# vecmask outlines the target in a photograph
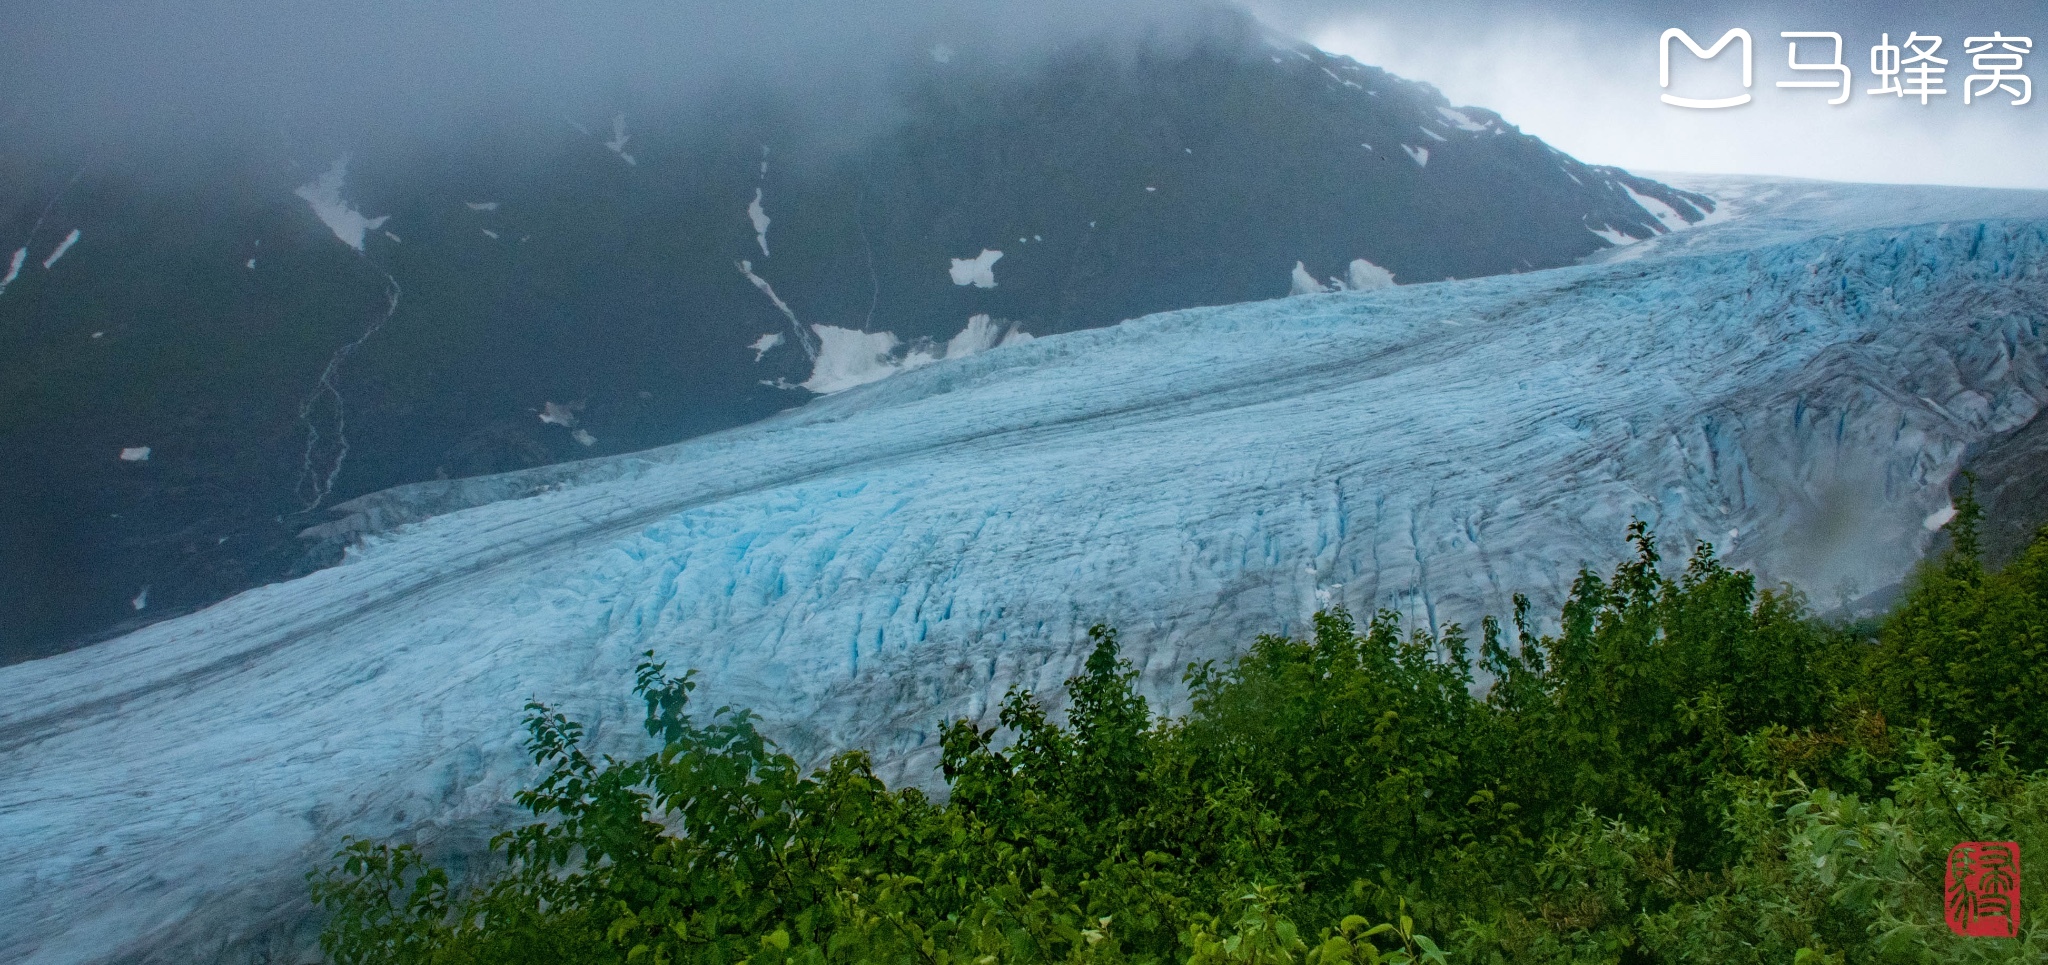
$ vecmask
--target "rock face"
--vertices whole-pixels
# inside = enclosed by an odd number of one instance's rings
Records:
[[[11,500],[0,529],[0,663],[56,651],[334,561],[335,549],[294,539],[337,502],[396,485],[501,472],[656,446],[753,421],[836,388],[936,357],[979,314],[1009,335],[1075,332],[1154,312],[1286,296],[1296,263],[1317,286],[1345,281],[1359,260],[1406,284],[1549,268],[1702,219],[1713,207],[1703,196],[1571,159],[1484,109],[1454,106],[1428,87],[1225,20],[1204,41],[1137,50],[1072,47],[1029,72],[979,64],[971,51],[904,66],[893,121],[850,141],[820,136],[783,107],[741,92],[712,105],[635,101],[593,116],[506,115],[433,149],[368,137],[344,158],[269,144],[160,171],[106,156],[79,164],[0,156],[0,249],[25,252],[0,301],[0,484]],[[818,378],[816,352],[853,352]],[[816,325],[869,337],[824,339]]]
[[[355,502],[346,521],[363,544],[343,563],[84,650],[0,669],[0,957],[21,962],[174,961],[283,954],[309,941],[300,878],[346,835],[410,835],[467,848],[525,778],[517,709],[535,695],[590,723],[600,746],[638,747],[630,669],[642,650],[701,673],[700,706],[749,705],[798,756],[870,747],[891,779],[931,781],[937,723],[956,714],[985,719],[1010,685],[1052,689],[1083,659],[1088,624],[1118,624],[1150,694],[1170,708],[1186,662],[1229,655],[1259,632],[1298,629],[1320,606],[1391,607],[1433,627],[1505,612],[1516,589],[1552,609],[1581,565],[1610,566],[1630,518],[1649,520],[1673,556],[1709,539],[1733,562],[1848,606],[1904,576],[1930,541],[1954,473],[1972,449],[2034,420],[2048,398],[2048,195],[1719,179],[1694,185],[1727,200],[1718,223],[1629,247],[1630,259],[1556,270],[1172,312],[940,361],[743,427],[647,452],[494,477],[417,485]]]
[[[1980,537],[1986,564],[2001,567],[2026,547],[2041,527],[2048,526],[2048,419],[2037,416],[2022,428],[1991,441],[1969,459],[1967,467],[1979,481],[1978,495],[1987,515]]]

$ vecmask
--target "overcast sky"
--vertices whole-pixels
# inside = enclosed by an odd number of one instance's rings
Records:
[[[738,83],[777,84],[831,117],[869,108],[876,60],[947,40],[1017,57],[1078,35],[1187,12],[1191,0],[595,0],[0,0],[0,152],[37,144],[140,143],[216,128],[239,130],[287,119],[303,126],[386,123],[434,132],[487,107],[545,102],[546,109],[599,108],[633,96],[690,94]],[[1265,22],[1318,45],[1436,85],[1457,103],[1486,106],[1581,159],[1639,169],[1751,172],[1856,180],[2048,187],[2048,93],[2017,109],[2002,96],[1963,105],[1964,37],[1999,31],[2048,41],[2048,5],[2039,0],[1897,0],[1893,2],[1702,0],[1243,0]],[[1704,45],[1737,26],[1756,38],[1754,103],[1726,111],[1697,111],[1659,103],[1657,38],[1668,27],[1683,28]],[[1942,36],[1949,94],[1930,103],[1870,96],[1869,47],[1887,30],[1895,43],[1912,31]],[[1786,77],[1784,29],[1843,33],[1854,91],[1847,105],[1828,106],[1828,92],[1775,88]],[[1709,66],[1681,50],[1675,82],[1702,90],[1735,82],[1732,50]],[[1824,42],[1801,43],[1802,61],[1829,53]]]
[[[1984,0],[1748,3],[1723,0],[1593,0],[1576,3],[1251,0],[1261,17],[1322,47],[1438,86],[1454,101],[1485,106],[1583,160],[1640,169],[1763,173],[1846,180],[2048,188],[2048,90],[2026,106],[2011,107],[2009,95],[1963,103],[1962,88],[1971,60],[1963,50],[1966,37],[1994,33],[2030,37],[2048,67],[2048,5],[2037,0],[1997,3]],[[1697,111],[1660,102],[1658,40],[1671,27],[1683,28],[1704,47],[1735,26],[1755,37],[1753,102],[1738,108]],[[1887,31],[1896,45],[1914,31],[1944,38],[1935,56],[1948,58],[1946,94],[1920,101],[1865,93],[1879,84],[1870,70],[1870,50]],[[1832,91],[1777,89],[1775,82],[1792,78],[1783,31],[1828,31],[1842,34],[1854,88],[1847,104],[1828,106]],[[1740,85],[1731,49],[1716,60],[1730,66],[1720,75],[1679,46],[1674,53],[1674,94],[1686,85],[1708,97]],[[1827,60],[1830,43],[1800,40],[1800,61]],[[2024,74],[2048,80],[2031,56]]]

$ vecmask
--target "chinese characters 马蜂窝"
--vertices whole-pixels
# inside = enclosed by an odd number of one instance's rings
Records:
[[[1750,103],[1754,76],[1752,35],[1742,28],[1729,29],[1713,45],[1703,47],[1682,29],[1672,27],[1661,35],[1659,46],[1661,101],[1672,106],[1695,109],[1722,109]],[[1911,31],[1896,45],[1888,31],[1870,49],[1870,69],[1878,85],[1865,90],[1866,95],[1916,99],[1924,106],[1952,93],[1946,86],[1950,58],[1941,56],[1944,38]],[[2026,57],[2031,53],[2032,39],[1994,32],[1989,35],[1966,37],[1962,51],[1971,61],[1961,89],[1963,103],[1970,104],[2002,93],[2011,107],[2031,102],[2031,79],[2024,73]],[[1853,69],[1844,61],[1845,46],[1841,33],[1821,31],[1787,31],[1779,35],[1787,41],[1786,65],[1804,79],[1777,81],[1776,88],[1825,90],[1834,93],[1825,103],[1836,106],[1848,103],[1855,88]],[[1741,59],[1741,89],[1715,97],[1697,97],[1672,93],[1672,52],[1679,44],[1700,60],[1712,60],[1732,47]],[[1806,59],[1802,59],[1801,42],[1806,42]]]

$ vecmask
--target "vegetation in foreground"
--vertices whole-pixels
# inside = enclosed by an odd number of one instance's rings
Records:
[[[1701,547],[1675,578],[1663,574],[1653,538],[1632,527],[1633,558],[1605,579],[1582,573],[1552,635],[1533,635],[1522,599],[1510,630],[1488,619],[1473,642],[1456,626],[1432,638],[1383,611],[1361,627],[1342,611],[1318,615],[1310,640],[1263,636],[1238,660],[1189,668],[1190,713],[1174,720],[1152,716],[1109,629],[1069,687],[1063,722],[1031,692],[1011,692],[994,730],[958,720],[943,735],[946,800],[884,786],[858,751],[807,775],[741,712],[687,715],[692,680],[646,663],[637,683],[659,751],[638,760],[591,759],[578,724],[541,704],[528,705],[529,748],[546,776],[518,798],[539,820],[496,838],[503,869],[463,888],[408,845],[352,840],[311,884],[332,917],[321,946],[335,963],[1303,963],[1920,963],[2048,960],[2048,865],[2048,531],[2000,573],[1977,565],[1975,505],[1963,498],[1946,558],[1923,568],[1909,594],[1886,620],[1841,628],[1812,619],[1795,596],[1763,589]],[[2018,840],[2023,856],[2023,929],[2012,939],[1958,938],[1943,923],[1946,851],[1965,840]]]

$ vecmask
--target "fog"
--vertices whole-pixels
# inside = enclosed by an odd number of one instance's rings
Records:
[[[1970,0],[1902,0],[1898,2],[1602,0],[1546,4],[1476,0],[1421,5],[1364,0],[1249,0],[1262,19],[1321,46],[1436,85],[1454,101],[1490,106],[1535,135],[1583,159],[1637,169],[1776,174],[1826,179],[2048,188],[2048,168],[2036,160],[2048,151],[2048,90],[2018,108],[2005,96],[1963,104],[1963,80],[1972,71],[1964,40],[1996,31],[2036,41],[2023,73],[2039,81],[2048,43],[2048,5]],[[1703,45],[1740,26],[1755,38],[1755,101],[1740,108],[1705,111],[1668,106],[1658,100],[1658,39],[1668,27],[1684,28]],[[1935,55],[1947,58],[1946,96],[1919,100],[1871,96],[1870,48],[1887,32],[1896,45],[1913,32],[1945,38]],[[1843,35],[1842,63],[1854,71],[1850,101],[1831,107],[1823,91],[1778,89],[1775,82],[1794,79],[1781,31],[1832,31]],[[1826,41],[1801,42],[1800,61],[1826,60]],[[1680,47],[1674,70],[1693,57]]]
[[[1085,36],[1135,39],[1214,12],[1200,6],[1117,0],[895,0],[886,4],[850,4],[820,0],[429,0],[367,0],[346,3],[300,0],[120,0],[102,4],[16,2],[0,18],[0,123],[9,151],[155,149],[216,139],[268,136],[278,130],[454,136],[476,118],[510,110],[604,117],[627,104],[764,94],[820,120],[857,123],[887,114],[891,71],[913,57],[974,56],[980,62],[1026,66],[1041,52]]]
[[[1214,10],[1206,3],[1148,0],[910,0],[857,4],[804,0],[362,0],[350,4],[301,0],[123,0],[95,4],[13,2],[0,19],[0,155],[169,154],[194,145],[231,147],[252,138],[316,139],[318,154],[363,137],[460,138],[482,117],[558,115],[594,125],[633,105],[705,103],[761,95],[821,123],[855,131],[888,119],[899,68],[935,53],[1025,69],[1045,51],[1082,37],[1169,37]],[[1640,168],[1775,173],[1846,179],[2048,187],[2048,171],[2033,161],[2048,145],[2036,104],[1961,103],[1965,37],[2000,31],[2048,40],[2048,8],[1980,0],[1908,0],[1898,3],[1593,0],[1565,3],[1458,0],[1427,4],[1378,0],[1244,0],[1252,13],[1279,30],[1441,87],[1455,102],[1484,105],[1583,159]],[[1656,37],[1675,25],[1705,40],[1740,25],[1756,36],[1756,103],[1729,111],[1689,111],[1657,102]],[[1946,37],[1949,95],[1930,104],[1869,97],[1868,49],[1881,31],[1898,40],[1913,30]],[[1831,30],[1845,34],[1844,62],[1856,70],[1852,102],[1831,108],[1815,92],[1774,89],[1789,76],[1780,30]]]

